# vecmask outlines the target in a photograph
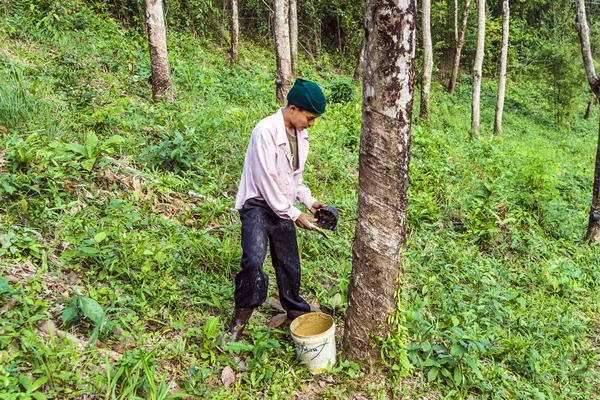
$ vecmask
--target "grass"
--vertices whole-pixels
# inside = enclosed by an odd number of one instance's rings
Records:
[[[274,59],[269,51],[245,42],[237,65],[230,65],[223,48],[171,31],[169,46],[177,101],[172,104],[153,104],[147,80],[149,68],[144,37],[79,2],[71,0],[52,9],[5,6],[0,24],[0,124],[8,129],[0,138],[0,291],[2,316],[0,323],[0,391],[4,398],[165,398],[183,393],[198,398],[345,398],[356,394],[372,399],[395,398],[594,398],[599,379],[597,343],[600,275],[598,246],[583,243],[589,205],[597,129],[594,115],[588,122],[580,119],[585,103],[573,108],[571,126],[556,127],[542,87],[524,80],[510,85],[502,136],[492,136],[495,85],[487,81],[483,87],[482,138],[469,139],[470,87],[467,79],[460,82],[457,95],[451,98],[435,85],[432,102],[433,118],[428,127],[416,120],[413,133],[408,241],[399,303],[400,333],[384,340],[383,362],[372,370],[343,360],[328,374],[313,377],[296,362],[287,330],[266,327],[276,310],[264,305],[255,315],[241,344],[221,349],[216,340],[228,320],[233,304],[233,278],[239,265],[239,222],[233,205],[248,136],[256,122],[278,108],[274,103]],[[311,303],[330,313],[337,294],[343,302],[335,314],[338,328],[342,327],[351,267],[361,112],[359,95],[349,101],[332,104],[311,132],[311,153],[305,177],[317,198],[340,208],[342,219],[336,235],[327,241],[308,231],[299,234],[303,272],[302,292]],[[345,87],[332,66],[301,64],[302,75],[323,84],[332,97]],[[237,379],[229,388],[220,382],[223,368],[232,367]],[[62,331],[43,331],[50,320]],[[51,10],[62,18],[47,18]],[[268,261],[265,270],[275,278]]]

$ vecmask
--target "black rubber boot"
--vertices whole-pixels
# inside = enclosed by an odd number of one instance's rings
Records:
[[[241,336],[245,326],[250,318],[254,311],[254,308],[243,308],[235,306],[234,315],[230,324],[228,331],[231,334],[226,336],[224,339],[227,342],[235,342],[239,340]]]
[[[292,310],[288,310],[287,313],[287,321],[288,325],[292,325],[290,324],[298,317],[305,314],[309,313],[311,311]]]

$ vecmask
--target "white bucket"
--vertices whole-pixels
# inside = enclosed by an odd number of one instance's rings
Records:
[[[329,367],[333,367],[336,362],[335,325],[333,318],[325,313],[314,312],[302,315],[295,319],[290,326],[291,333],[298,358],[314,374],[325,371]]]

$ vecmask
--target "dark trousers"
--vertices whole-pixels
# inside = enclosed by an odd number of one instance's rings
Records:
[[[243,253],[241,263],[241,271],[235,276],[235,302],[238,307],[249,308],[256,308],[267,300],[268,284],[269,277],[263,272],[262,266],[267,253],[267,245],[270,244],[270,252],[276,276],[281,304],[285,310],[293,310],[310,311],[310,305],[299,295],[301,273],[294,221],[278,217],[263,200],[248,199],[240,212],[240,217],[242,224],[242,233],[241,242]]]

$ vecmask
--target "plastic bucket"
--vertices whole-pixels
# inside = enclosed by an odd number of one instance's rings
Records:
[[[295,319],[290,325],[291,335],[293,339],[296,353],[301,362],[314,374],[325,371],[329,367],[333,367],[336,362],[335,325],[334,321],[332,317],[323,313],[315,312],[302,315]]]

